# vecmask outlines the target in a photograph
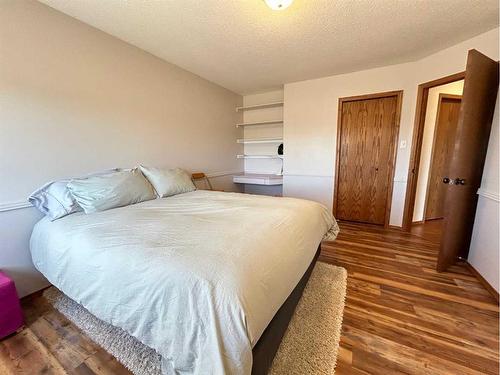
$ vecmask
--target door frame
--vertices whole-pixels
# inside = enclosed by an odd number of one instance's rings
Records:
[[[440,112],[443,99],[462,100],[462,95],[451,94],[445,93],[439,93],[438,99],[438,103],[435,121],[435,125],[433,135],[431,150],[431,154],[429,166],[429,173],[427,178],[426,187],[426,192],[424,200],[424,204],[423,217],[421,221],[424,224],[426,220],[427,204],[428,206],[429,187],[431,178],[431,172],[435,154],[434,154],[436,142],[437,129],[439,122],[441,113]],[[418,175],[417,177],[417,183],[418,181]]]
[[[413,216],[418,176],[420,164],[420,160],[423,137],[429,90],[431,88],[461,80],[465,78],[465,70],[464,71],[423,83],[418,86],[415,117],[413,130],[412,145],[409,164],[403,218],[403,230],[409,232],[411,228]]]
[[[384,228],[389,228],[390,213],[392,204],[392,196],[395,170],[395,166],[399,133],[402,106],[403,90],[392,91],[345,97],[338,98],[337,132],[336,138],[335,171],[333,195],[333,204],[332,211],[334,216],[336,215],[337,205],[337,198],[338,188],[340,148],[342,131],[342,107],[345,102],[364,100],[385,98],[390,97],[396,97],[396,111],[395,118],[391,133],[391,145],[392,149],[390,153],[391,157],[389,163],[389,169],[387,185],[387,196],[384,223]]]

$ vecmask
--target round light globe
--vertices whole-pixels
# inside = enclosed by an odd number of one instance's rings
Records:
[[[265,2],[271,9],[276,10],[283,10],[290,6],[292,4],[293,0],[264,0]]]

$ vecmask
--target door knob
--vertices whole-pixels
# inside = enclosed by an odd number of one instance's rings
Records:
[[[465,179],[457,178],[453,179],[453,180],[447,177],[444,177],[442,181],[443,183],[453,185],[465,185],[466,183]]]

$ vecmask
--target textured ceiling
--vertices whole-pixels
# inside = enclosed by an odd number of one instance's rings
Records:
[[[272,11],[260,0],[169,0],[155,1],[133,0],[41,0],[41,2],[207,79],[239,93],[250,93],[280,86],[284,83],[371,68],[379,66],[411,61],[452,45],[498,26],[499,1],[493,0],[297,0],[285,11]]]

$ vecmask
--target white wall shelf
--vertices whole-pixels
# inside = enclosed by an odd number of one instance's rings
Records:
[[[236,124],[237,129],[238,128],[240,127],[253,126],[269,125],[274,124],[283,124],[283,120],[271,120],[269,121],[265,121],[246,123],[242,123]]]
[[[233,182],[240,185],[245,192],[255,194],[282,195],[283,178],[281,174],[284,159],[282,155],[278,155],[278,149],[283,140],[284,120],[283,116],[284,102],[284,94],[282,89],[244,96],[242,105],[236,109],[242,118],[234,122],[238,135],[235,140],[237,144],[244,145],[235,157],[243,161],[244,173],[233,176]]]
[[[237,143],[246,144],[254,144],[273,143],[282,143],[284,139],[280,138],[260,138],[250,139],[240,138],[242,139],[237,139]]]
[[[245,174],[233,175],[233,183],[249,184],[258,185],[265,185],[269,186],[274,185],[283,185],[283,175],[262,174],[258,174],[244,173]]]
[[[236,107],[236,112],[240,111],[253,110],[267,108],[274,107],[283,106],[284,102],[282,101],[278,101],[280,102],[273,102],[260,104],[256,105],[246,106]]]
[[[282,159],[283,157],[283,155],[248,155],[245,154],[241,155],[237,155],[237,158],[240,159]]]

